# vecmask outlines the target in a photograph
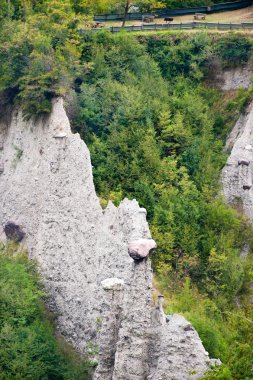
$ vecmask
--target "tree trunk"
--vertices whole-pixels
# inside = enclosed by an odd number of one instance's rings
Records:
[[[130,7],[130,0],[126,0],[126,2],[124,12],[124,16],[122,24],[122,27],[124,27],[126,22],[126,18]]]
[[[10,0],[7,0],[8,14],[8,18],[11,18],[11,5]]]
[[[22,21],[25,22],[26,20],[26,7],[25,0],[22,0]]]

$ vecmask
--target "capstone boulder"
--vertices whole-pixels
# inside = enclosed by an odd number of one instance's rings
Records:
[[[102,281],[101,284],[104,290],[106,290],[119,291],[123,289],[124,285],[124,281],[122,279],[114,278],[109,278]]]
[[[139,240],[132,241],[129,243],[128,250],[129,256],[135,260],[140,260],[145,258],[148,257],[151,252],[156,248],[157,248],[156,242],[152,239],[137,239]]]

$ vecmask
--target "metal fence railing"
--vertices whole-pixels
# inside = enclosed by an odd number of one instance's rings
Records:
[[[216,4],[209,6],[204,6],[187,8],[177,9],[158,9],[151,13],[157,18],[158,18],[188,15],[198,13],[213,13],[225,11],[230,11],[243,8],[252,5],[252,0],[240,0],[235,2],[223,3]],[[93,20],[99,22],[112,21],[122,21],[124,16],[121,14],[103,14],[101,15],[96,15]],[[128,13],[126,19],[127,21],[136,20],[142,20],[144,16],[148,13]]]
[[[106,27],[102,29],[102,30],[109,31],[115,33],[122,31],[132,32],[143,31],[152,31],[175,30],[198,29],[206,29],[229,30],[244,30],[253,29],[253,23],[223,23],[201,22],[194,21],[192,22],[184,23],[162,24],[150,24],[132,25],[123,27],[117,26]],[[82,29],[82,32],[90,32],[88,31],[96,32],[101,31],[98,27],[93,29]]]

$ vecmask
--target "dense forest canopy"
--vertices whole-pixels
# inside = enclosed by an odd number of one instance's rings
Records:
[[[240,90],[227,100],[222,93],[204,83],[215,68],[212,63],[218,61],[220,66],[239,65],[248,60],[252,50],[252,41],[246,37],[238,35],[219,36],[202,33],[193,35],[181,34],[140,35],[136,37],[121,35],[99,34],[84,35],[85,49],[82,54],[82,59],[88,69],[87,73],[78,80],[76,105],[77,111],[73,118],[73,123],[89,146],[93,162],[96,187],[103,205],[111,198],[116,204],[125,196],[138,199],[141,205],[147,208],[152,233],[159,247],[153,259],[153,265],[158,276],[159,282],[169,299],[168,312],[184,312],[197,328],[210,355],[221,359],[228,367],[220,367],[217,375],[213,374],[207,379],[245,379],[251,375],[251,365],[249,360],[252,350],[251,332],[252,312],[246,300],[250,290],[251,272],[250,255],[247,263],[240,260],[240,251],[245,244],[252,245],[252,230],[243,217],[225,204],[219,193],[219,176],[226,159],[223,147],[226,136],[233,123],[252,97],[252,91]],[[239,297],[244,305],[236,308],[235,301]]]
[[[175,0],[80,0],[68,0],[70,1],[63,0],[61,3],[60,0],[53,1],[43,0],[0,0],[0,17],[5,16],[17,18],[21,17],[23,18],[32,12],[44,13],[48,7],[57,5],[70,6],[77,13],[85,14],[104,13],[124,13],[125,10],[129,11],[138,9],[141,11],[146,11],[158,8],[181,8],[215,4],[217,3],[232,2],[238,0],[181,0],[183,1]]]
[[[165,4],[166,8],[183,8],[199,6],[203,6],[216,4],[223,3],[239,1],[237,0],[193,0],[184,0],[180,1],[176,0],[163,0],[164,4]]]
[[[85,9],[97,13],[123,13],[126,8],[129,12],[138,10],[146,12],[152,10],[162,8],[186,8],[191,7],[211,5],[219,3],[233,2],[238,0],[182,0],[183,1],[175,0],[84,0],[82,3],[87,8]],[[79,4],[81,2],[74,0],[72,0]]]
[[[141,0],[85,0],[81,2],[84,7],[83,9],[97,13],[123,13],[126,7],[128,11],[137,11],[135,10],[143,11],[147,11],[155,9],[164,8],[183,8],[210,5],[220,3],[231,2],[238,1],[236,0],[198,0]],[[73,0],[77,5],[81,1]]]
[[[216,67],[237,66],[248,61],[252,53],[252,38],[239,34],[177,33],[128,35],[123,33],[114,36],[108,32],[91,33],[84,29],[85,20],[92,16],[91,6],[102,3],[111,6],[112,2],[94,2],[69,0],[13,1],[0,0],[0,103],[11,102],[22,107],[25,117],[39,116],[51,111],[51,99],[56,96],[64,96],[74,131],[78,131],[90,148],[96,188],[104,207],[111,198],[117,205],[124,197],[135,198],[147,209],[152,233],[159,247],[153,259],[153,265],[161,288],[166,292],[168,300],[168,312],[183,312],[194,324],[211,356],[220,357],[224,364],[209,375],[207,379],[236,379],[245,380],[252,377],[252,327],[253,315],[251,307],[252,256],[243,262],[240,258],[240,250],[246,245],[252,248],[252,229],[248,222],[238,211],[227,206],[220,195],[219,176],[226,159],[223,148],[226,137],[233,124],[252,97],[252,89],[235,91],[228,96],[206,84],[206,79],[211,77]],[[4,265],[17,267],[26,276],[28,264],[7,256],[1,247]],[[38,324],[42,316],[39,307],[35,311]],[[8,314],[4,314],[1,329],[7,322]],[[28,288],[37,287],[34,278]],[[49,349],[58,350],[53,342]],[[33,320],[27,329],[34,329]],[[0,301],[6,303],[4,293]],[[21,349],[29,350],[28,344]],[[15,329],[13,337],[20,332]],[[64,372],[66,368],[58,367]]]

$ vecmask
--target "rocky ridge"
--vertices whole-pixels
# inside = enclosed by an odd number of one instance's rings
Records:
[[[253,137],[253,102],[251,102],[248,107],[245,113],[241,115],[232,130],[227,139],[225,149],[230,153],[227,161],[222,171],[221,178],[223,193],[227,202],[234,206],[246,215],[251,221],[253,218]],[[240,83],[241,87],[248,88],[251,82],[252,70],[253,72],[252,61],[244,67],[232,70],[231,73],[224,77],[225,79],[224,90],[232,90],[238,88],[238,83]]]
[[[222,178],[223,192],[228,202],[236,207],[242,207],[242,211],[251,221],[253,217],[253,185],[252,181],[253,169],[253,102],[249,107],[245,115],[240,117],[230,135],[227,141],[227,148],[232,150],[226,164],[222,172]]]
[[[57,325],[60,333],[81,352],[87,351],[97,359],[98,363],[94,376],[94,380],[169,380],[200,379],[210,361],[197,333],[185,319],[179,316],[166,317],[163,312],[161,296],[158,305],[154,304],[152,297],[152,272],[148,253],[155,247],[155,243],[151,238],[146,218],[146,210],[140,207],[136,201],[124,200],[117,209],[111,202],[103,211],[94,189],[89,151],[77,133],[73,135],[64,109],[62,99],[54,99],[52,112],[49,117],[26,121],[18,110],[12,111],[8,117],[2,117],[0,123],[0,191],[2,195],[0,210],[0,241],[6,238],[6,226],[11,226],[12,231],[22,231],[22,242],[28,249],[29,255],[37,260],[49,298],[49,307],[57,313]]]

